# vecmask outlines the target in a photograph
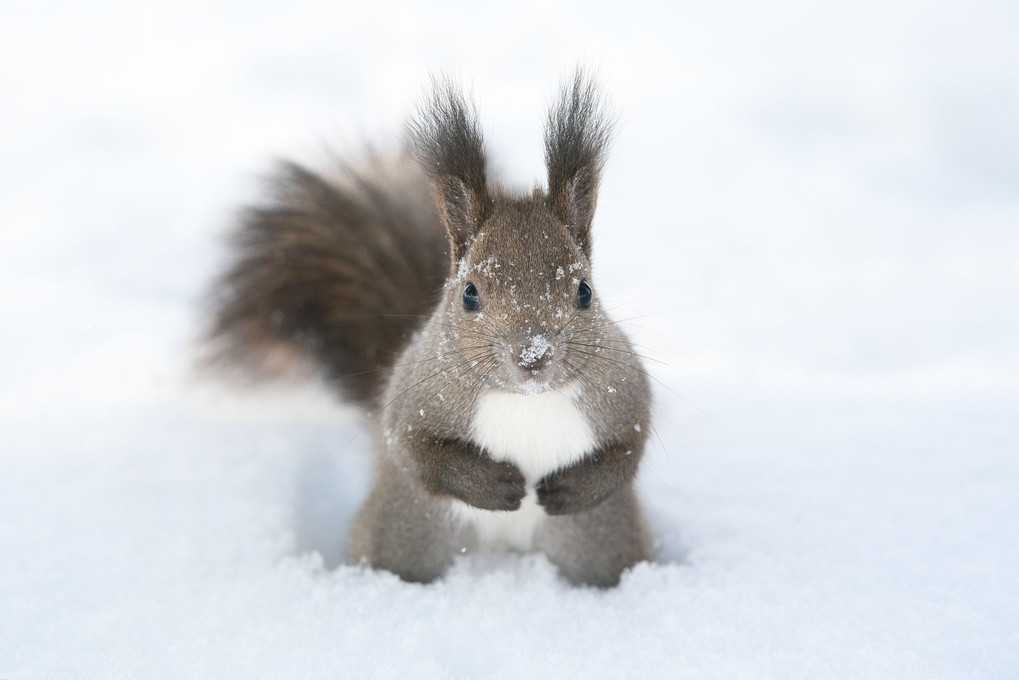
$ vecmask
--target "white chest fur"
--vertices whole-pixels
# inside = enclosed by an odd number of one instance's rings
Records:
[[[512,512],[496,512],[481,510],[459,502],[453,504],[459,516],[475,525],[482,545],[503,545],[524,550],[529,549],[534,531],[546,515],[536,502],[534,486],[546,474],[575,462],[594,449],[596,444],[590,423],[575,403],[578,391],[575,385],[563,389],[532,395],[523,395],[505,392],[490,392],[480,397],[472,427],[472,439],[495,459],[514,463],[527,479],[528,493],[519,510]]]

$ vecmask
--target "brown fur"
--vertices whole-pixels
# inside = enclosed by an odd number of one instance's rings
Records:
[[[277,375],[299,357],[321,368],[349,400],[371,409],[396,356],[433,308],[449,267],[446,236],[428,194],[423,175],[408,157],[385,163],[371,156],[359,170],[342,166],[334,179],[327,179],[294,163],[281,164],[271,183],[272,199],[267,205],[245,211],[232,238],[234,261],[211,289],[212,320],[208,334],[210,347],[207,363],[220,367],[240,367],[260,375]]]
[[[591,270],[591,226],[610,128],[593,81],[578,71],[551,110],[545,136],[549,189],[521,197],[489,190],[484,145],[473,109],[449,81],[440,81],[410,127],[414,152],[429,181],[379,165],[371,177],[346,171],[343,183],[328,181],[296,166],[284,167],[274,204],[247,214],[237,237],[238,258],[218,284],[213,332],[220,360],[261,361],[284,345],[318,363],[352,400],[380,411],[375,423],[376,483],[356,521],[350,545],[354,556],[418,582],[440,577],[456,555],[480,546],[475,527],[458,519],[454,500],[479,509],[513,513],[532,492],[543,512],[533,533],[533,547],[543,551],[574,582],[606,586],[617,584],[622,570],[651,556],[650,539],[632,486],[649,429],[650,392],[645,375],[627,339],[602,308]],[[543,469],[539,479],[528,479],[513,461],[495,459],[474,439],[479,400],[492,391],[528,402],[532,394],[572,394],[565,414],[588,424],[596,445],[566,467]],[[479,308],[465,307],[466,289],[476,292]],[[438,209],[422,206],[422,197],[429,188]],[[594,291],[589,306],[579,302],[588,283]]]

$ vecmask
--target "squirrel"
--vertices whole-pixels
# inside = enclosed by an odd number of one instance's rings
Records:
[[[652,542],[633,485],[650,426],[650,387],[636,352],[604,308],[592,276],[592,221],[612,124],[596,81],[580,68],[563,83],[549,112],[544,132],[547,190],[516,194],[489,183],[485,147],[475,107],[453,80],[438,78],[408,127],[410,152],[388,161],[373,156],[361,166],[344,165],[330,178],[289,162],[276,170],[271,201],[244,213],[232,238],[233,259],[212,288],[209,336],[213,362],[248,367],[259,377],[280,372],[296,358],[310,361],[346,399],[372,414],[375,482],[355,521],[349,541],[351,557],[415,583],[441,578],[456,555],[490,547],[543,552],[571,583],[613,587],[627,568],[652,558]]]

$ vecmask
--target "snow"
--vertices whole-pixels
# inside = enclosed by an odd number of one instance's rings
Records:
[[[0,678],[163,677],[592,678],[1013,678],[1019,670],[1019,139],[1017,11],[1010,2],[677,3],[629,7],[624,21],[616,4],[527,3],[462,13],[451,5],[296,3],[150,4],[102,0],[92,3],[8,3],[0,9],[0,235]],[[323,165],[324,148],[393,147],[431,68],[453,70],[473,85],[495,167],[523,191],[542,175],[540,125],[557,80],[578,58],[597,65],[621,116],[599,197],[591,284],[639,347],[657,384],[655,420],[639,486],[658,540],[662,563],[639,566],[611,592],[569,587],[539,555],[466,555],[440,583],[420,587],[346,563],[342,539],[370,482],[368,427],[317,384],[231,391],[194,373],[192,362],[200,295],[223,254],[220,239],[238,206],[259,196],[259,177],[279,155]]]
[[[521,349],[519,366],[526,366],[533,364],[536,361],[543,358],[546,354],[554,354],[554,348],[551,342],[542,333],[531,336],[529,344]]]

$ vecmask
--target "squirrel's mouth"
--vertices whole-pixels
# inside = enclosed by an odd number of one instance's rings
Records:
[[[531,395],[539,394],[557,389],[562,386],[565,381],[560,372],[558,362],[548,362],[542,364],[540,368],[526,367],[510,364],[506,365],[503,372],[505,387],[522,394]]]
[[[536,395],[551,391],[554,387],[552,382],[544,379],[540,376],[534,376],[534,377],[526,379],[521,383],[521,391],[527,395]]]
[[[559,372],[558,361],[553,360],[558,348],[543,334],[528,335],[520,344],[514,346],[504,371],[505,376],[516,391],[525,394],[538,394],[555,389]]]

